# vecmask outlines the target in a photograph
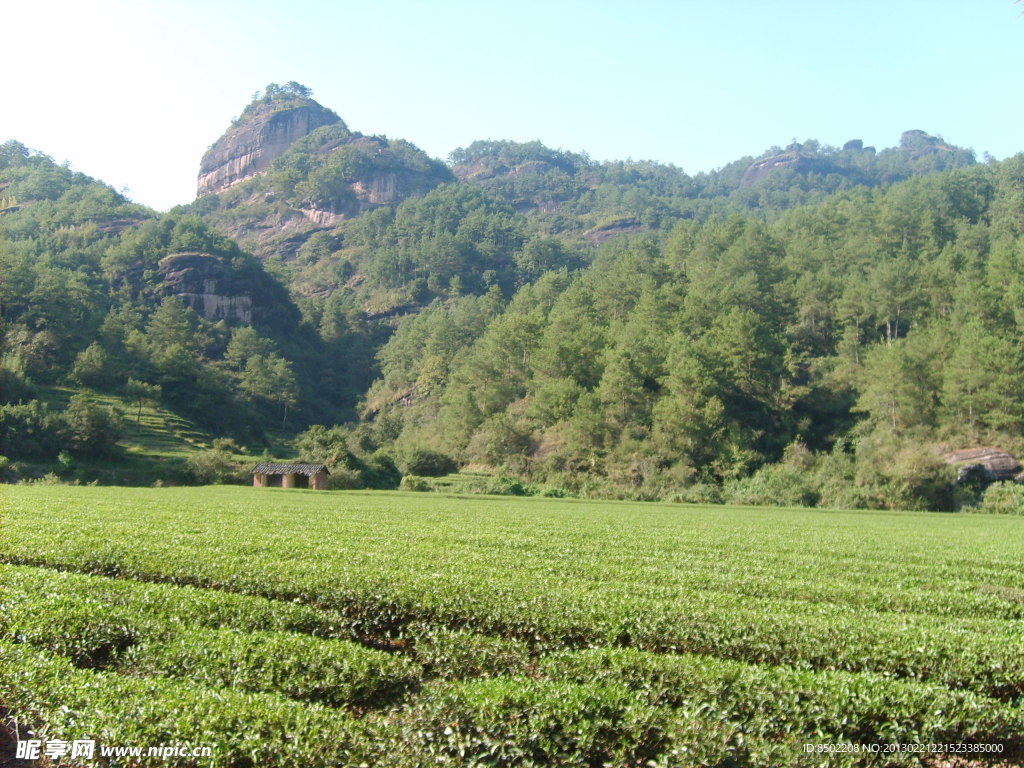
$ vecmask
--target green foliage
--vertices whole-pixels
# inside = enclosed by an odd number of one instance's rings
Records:
[[[1024,514],[1024,487],[1016,483],[1006,482],[998,482],[990,486],[985,492],[981,504],[978,509],[979,512],[989,514],[1001,514],[1020,515]]]
[[[123,390],[125,397],[137,405],[136,420],[136,425],[140,424],[141,420],[142,407],[147,402],[155,403],[160,400],[162,389],[159,385],[152,384],[129,377]]]
[[[18,458],[24,457],[55,456],[64,446],[64,425],[59,416],[50,413],[47,408],[36,399],[23,404],[11,404],[0,406],[0,441],[7,456]]]
[[[484,421],[469,441],[466,450],[470,462],[486,464],[492,466],[500,466],[514,457],[525,455],[529,448],[529,435],[516,427],[507,414],[498,413]]]
[[[330,487],[336,489],[356,489],[360,488],[387,489],[398,488],[402,477],[394,461],[388,454],[366,449],[376,447],[359,445],[359,438],[344,427],[336,426],[329,429],[321,425],[315,425],[296,437],[292,443],[304,461],[327,464],[330,474],[328,482]]]
[[[38,646],[58,650],[52,642],[79,641],[74,634],[60,634],[61,615],[75,606],[82,606],[112,617],[112,622],[127,627],[127,635],[137,641],[150,641],[201,628],[230,628],[239,632],[273,631],[331,638],[350,638],[344,617],[335,612],[316,609],[305,605],[210,589],[203,589],[166,583],[145,583],[119,577],[121,570],[114,558],[114,550],[97,547],[84,570],[111,576],[87,575],[42,568],[3,566],[5,593],[5,629],[13,638],[36,626],[36,636],[44,638]]]
[[[404,491],[417,492],[428,492],[434,490],[428,480],[414,475],[406,475],[401,478],[399,488]]]
[[[108,386],[116,380],[117,374],[112,368],[112,362],[109,356],[100,344],[94,342],[76,356],[70,375],[73,380],[85,386],[100,388]]]
[[[160,389],[132,397],[140,427],[143,403],[155,399],[217,432],[265,444],[268,428],[297,429],[364,418],[363,447],[345,444],[333,483],[347,487],[394,487],[399,479],[385,463],[370,467],[375,451],[398,456],[419,445],[517,475],[516,482],[565,485],[574,493],[654,499],[714,498],[855,507],[949,508],[956,503],[933,453],[955,447],[990,444],[1018,452],[1024,444],[1024,412],[1016,404],[1024,363],[1021,347],[1020,159],[976,165],[971,153],[921,132],[908,132],[894,149],[835,148],[808,139],[696,176],[650,162],[599,162],[533,142],[482,141],[453,153],[451,170],[404,141],[359,135],[339,121],[300,138],[259,177],[161,217],[13,142],[3,146],[0,178],[4,188],[4,398],[25,403],[39,383],[71,382],[110,392],[132,381]],[[172,276],[183,255],[198,254],[232,295],[252,297],[252,325],[202,316]],[[291,81],[258,94],[242,119],[313,103],[305,86]],[[806,476],[785,464],[784,449],[799,441],[814,455]],[[236,233],[269,260],[271,274],[224,233]],[[749,170],[760,159],[776,170]]]
[[[424,693],[408,714],[395,723],[401,751],[420,762],[425,758],[438,762],[464,761],[468,764],[537,765],[568,764],[591,765],[609,764],[622,765],[642,763],[658,754],[664,745],[663,719],[655,709],[638,704],[625,686],[578,685],[525,678],[498,678],[456,686],[434,688]]]
[[[458,466],[454,459],[443,453],[422,446],[418,446],[410,449],[402,459],[401,466],[405,474],[429,477],[439,477],[455,472]]]
[[[940,686],[914,685],[882,676],[821,673],[746,665],[703,656],[652,654],[629,649],[601,649],[592,651],[556,653],[543,660],[542,669],[549,675],[578,682],[627,685],[640,691],[648,702],[687,710],[698,700],[708,713],[742,731],[757,750],[763,742],[806,740],[808,734],[832,743],[883,743],[894,741],[913,743],[927,736],[913,724],[928,722],[927,739],[960,740],[985,729],[999,743],[1015,740],[1013,733],[1020,713],[968,692],[952,691]]]
[[[30,380],[25,376],[25,364],[23,359],[15,355],[5,355],[0,362],[0,404],[7,404],[22,403],[35,399],[36,391]]]
[[[248,474],[244,468],[232,458],[232,448],[215,446],[214,448],[197,452],[189,456],[187,465],[193,481],[201,485],[220,484],[243,484],[248,478]]]
[[[459,484],[459,489],[467,492],[493,495],[516,496],[536,495],[539,489],[530,485],[525,485],[514,478],[506,475],[490,476],[485,475],[480,477],[473,477],[466,481]]]
[[[401,695],[419,678],[419,668],[404,659],[341,640],[327,640],[280,632],[242,632],[226,629],[183,631],[167,641],[137,645],[122,660],[121,665],[136,675],[186,677],[193,682],[211,687],[282,693],[290,698],[336,706],[380,706]]]
[[[520,640],[497,637],[465,631],[427,626],[412,631],[413,657],[417,663],[423,665],[425,675],[451,680],[458,679],[490,678],[524,673],[528,671],[533,660],[530,645]]]
[[[93,598],[85,598],[81,595],[51,595],[31,601],[19,601],[15,589],[13,605],[4,606],[3,618],[7,639],[13,638],[66,657],[76,666],[85,668],[104,667],[117,661],[119,656],[143,637],[146,629],[144,624],[122,607],[112,608]]]
[[[945,446],[995,445],[1018,450],[1024,422],[1013,406],[1021,369],[1018,320],[1007,286],[1020,282],[1002,230],[990,220],[1018,182],[996,165],[966,168],[970,158],[929,137],[918,138],[934,150],[928,157],[959,169],[874,189],[844,190],[765,222],[746,214],[681,220],[667,239],[609,243],[597,251],[589,267],[566,278],[540,299],[555,271],[524,287],[480,329],[448,346],[430,346],[442,329],[440,306],[406,320],[381,352],[382,378],[369,393],[368,404],[402,422],[398,446],[430,441],[454,456],[519,472],[524,479],[555,479],[566,470],[587,475],[574,481],[592,492],[646,498],[684,498],[691,483],[717,485],[737,501],[853,507],[953,508],[951,479],[937,460]],[[557,158],[536,145],[479,144],[457,156],[457,171],[487,187],[485,175],[533,163],[554,164]],[[873,173],[883,166],[859,150],[835,150],[809,142],[785,152]],[[786,445],[804,443],[812,455],[806,468],[779,466]],[[910,149],[884,155],[886,164],[909,163],[895,176],[913,174]],[[526,254],[550,237],[520,251],[522,269],[532,269]],[[561,164],[580,175],[587,164]]]
[[[401,472],[392,457],[384,453],[379,452],[368,457],[361,468],[364,481],[366,488],[385,490],[398,488],[402,477]]]
[[[208,688],[173,678],[134,678],[115,673],[76,669],[66,660],[25,647],[3,643],[5,664],[0,675],[0,695],[11,709],[45,725],[44,737],[70,741],[85,734],[96,735],[102,743],[116,746],[128,744],[153,745],[188,743],[213,747],[209,764],[216,768],[252,764],[280,766],[302,764],[340,766],[352,763],[344,755],[360,755],[359,743],[367,750],[363,727],[350,716],[319,707],[307,706],[278,695]],[[316,740],[282,739],[281,734],[318,733]],[[162,760],[167,765],[194,765],[193,757]]]
[[[1013,566],[1021,557],[1013,519],[963,515],[928,516],[909,513],[858,513],[720,508],[522,499],[459,500],[443,494],[298,494],[285,497],[253,489],[120,489],[14,486],[7,495],[3,559],[33,566],[0,566],[5,589],[0,611],[0,696],[11,714],[48,738],[79,737],[172,744],[200,737],[217,748],[211,764],[421,765],[424,759],[525,764],[672,762],[697,755],[718,765],[789,765],[807,741],[879,743],[985,742],[1001,746],[1000,760],[1018,761],[1024,749],[1019,701],[1024,685],[1019,623],[1024,611]],[[787,449],[785,465],[816,474],[816,456],[797,444]],[[241,730],[259,735],[258,745],[237,737]]]
[[[820,498],[800,469],[782,464],[774,464],[763,468],[751,476],[727,482],[722,490],[722,495],[726,503],[735,504],[749,504],[771,506],[815,506]]]
[[[117,443],[124,433],[123,419],[120,413],[111,408],[96,404],[87,395],[73,395],[62,417],[68,441],[68,448],[73,454],[104,457],[112,455],[117,452]]]

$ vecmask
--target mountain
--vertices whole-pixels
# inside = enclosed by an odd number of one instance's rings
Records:
[[[572,494],[853,506],[947,507],[971,501],[951,487],[941,455],[980,444],[1024,453],[1022,288],[1021,159],[977,164],[972,153],[922,131],[907,131],[891,149],[796,141],[697,175],[651,161],[601,161],[534,142],[478,141],[455,151],[443,164],[405,140],[359,134],[293,82],[255,98],[201,161],[200,198],[161,216],[15,142],[0,150],[0,215],[4,230],[1,437],[27,456],[60,450],[62,432],[34,400],[40,386],[70,386],[157,400],[213,432],[265,446],[273,429],[288,435],[307,427],[295,450],[368,468],[432,451],[444,460],[492,467],[522,481],[539,480]],[[26,446],[10,436],[58,435]]]
[[[198,178],[199,200],[189,208],[203,215],[209,223],[263,259],[275,256],[287,260],[294,258],[301,245],[314,233],[331,229],[366,212],[422,194],[453,178],[449,169],[408,142],[353,132],[335,113],[314,101],[305,87],[294,82],[282,87],[271,84],[262,96],[254,100],[203,157]]]
[[[281,156],[294,142],[320,127],[341,123],[340,119],[334,112],[323,107],[298,90],[287,87],[267,92],[263,98],[253,101],[223,136],[215,142],[202,158],[198,181],[197,196],[216,194],[266,171],[273,160]]]

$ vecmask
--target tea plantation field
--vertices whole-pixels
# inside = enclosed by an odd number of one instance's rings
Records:
[[[716,507],[374,492],[320,492],[221,487],[155,489],[48,486],[0,487],[0,706],[41,740],[95,739],[108,745],[211,745],[212,758],[109,758],[60,764],[259,766],[622,766],[1019,765],[1024,758],[1024,519],[1017,517]]]

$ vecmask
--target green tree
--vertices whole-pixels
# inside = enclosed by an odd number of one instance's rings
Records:
[[[141,414],[142,408],[145,402],[158,402],[161,396],[162,388],[158,385],[152,384],[129,377],[124,389],[124,396],[137,405],[137,415],[136,424],[138,427],[141,423]]]
[[[978,320],[970,320],[960,330],[960,337],[948,361],[942,368],[942,403],[951,420],[951,428],[973,441],[978,441],[985,435],[1021,435],[1024,424],[1024,405],[1020,401],[1019,393],[1024,389],[1024,353],[1019,342],[988,330]]]
[[[87,386],[98,387],[106,386],[114,381],[116,374],[112,369],[112,359],[98,342],[94,342],[76,356],[70,376],[79,383]]]
[[[867,356],[861,373],[860,392],[857,408],[867,413],[869,422],[896,432],[916,427],[934,428],[939,389],[938,371],[932,366],[933,354],[928,338],[921,334],[883,345],[876,345]]]
[[[77,455],[100,457],[112,455],[117,451],[116,445],[123,433],[123,424],[120,414],[110,408],[98,405],[82,394],[73,395],[61,417],[67,430],[70,451]]]
[[[245,368],[240,377],[239,386],[242,392],[250,399],[256,401],[264,401],[278,405],[282,411],[282,427],[287,425],[288,409],[296,405],[298,397],[298,382],[288,361],[276,355],[254,355],[248,358]]]

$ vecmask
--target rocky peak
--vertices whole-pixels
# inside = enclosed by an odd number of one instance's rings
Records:
[[[952,148],[941,139],[921,130],[912,130],[901,133],[900,150],[911,153],[915,157],[921,157],[943,151],[948,151]]]
[[[272,161],[283,154],[294,142],[320,127],[342,122],[338,115],[305,95],[277,91],[256,100],[248,106],[243,114],[215,144],[203,155],[198,180],[197,196],[215,194],[254,176],[265,172]]]

